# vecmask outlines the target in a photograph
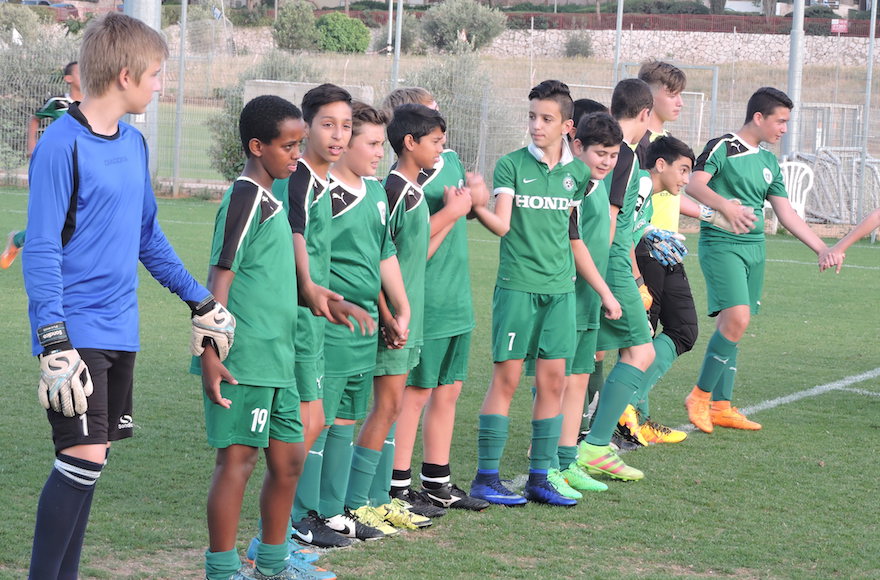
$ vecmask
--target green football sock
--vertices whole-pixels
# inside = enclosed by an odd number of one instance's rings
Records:
[[[731,356],[735,356],[737,347],[737,343],[731,341],[724,337],[717,329],[710,339],[707,348],[700,373],[696,383],[697,387],[706,392],[713,392],[721,377],[727,367]]]
[[[655,358],[653,363],[645,372],[645,377],[634,396],[631,402],[644,419],[650,417],[649,394],[660,378],[668,372],[677,356],[676,348],[672,340],[666,335],[662,333],[655,337],[653,344],[655,351]]]
[[[396,423],[392,424],[388,435],[385,440],[381,454],[369,492],[369,498],[372,506],[384,505],[390,501],[389,491],[390,491],[394,459],[395,451],[395,441]]]
[[[333,425],[329,428],[325,445],[320,484],[319,514],[325,517],[330,517],[343,513],[346,494],[352,459],[352,442],[356,425]]]
[[[589,429],[592,422],[592,416],[589,421],[585,418],[589,413],[589,406],[596,396],[600,392],[605,381],[604,370],[604,359],[595,361],[595,371],[590,375],[588,384],[587,395],[584,404],[583,416],[585,417],[582,422],[581,430],[585,431]]]
[[[561,414],[551,418],[532,420],[532,432],[530,466],[530,470],[542,470],[546,471],[551,465],[553,459],[557,457],[557,451],[559,438],[561,434],[562,418]]]
[[[234,575],[241,567],[242,563],[238,551],[235,549],[223,552],[205,552],[205,566],[206,578],[209,580],[227,580]]]
[[[260,542],[257,548],[257,553],[255,561],[255,567],[263,574],[270,577],[279,574],[286,568],[290,555],[290,548],[287,542],[277,545],[271,545]]]
[[[13,245],[18,248],[22,248],[25,242],[26,236],[26,230],[22,230],[15,233],[13,237]]]
[[[738,352],[738,347],[735,347],[721,376],[721,379],[713,390],[711,400],[714,401],[731,401],[733,391],[736,372],[736,364]]]
[[[608,445],[620,417],[644,378],[644,372],[629,364],[618,362],[609,374],[601,392],[599,403],[594,416],[592,427],[586,439],[587,444],[599,446],[604,446]]]
[[[480,414],[479,419],[478,444],[478,469],[498,471],[508,435],[509,425],[509,420],[507,416],[494,414],[486,415]]]
[[[570,464],[576,461],[577,451],[577,446],[564,446],[560,445],[558,448],[557,457],[559,466],[563,469],[567,469]]]
[[[323,429],[307,454],[302,473],[297,486],[292,512],[292,519],[296,522],[305,518],[309,511],[319,511],[320,484],[324,450],[327,437],[328,429]]]
[[[353,510],[369,504],[369,493],[373,480],[376,475],[377,465],[383,452],[355,445],[353,450],[348,488],[345,501],[345,505]]]

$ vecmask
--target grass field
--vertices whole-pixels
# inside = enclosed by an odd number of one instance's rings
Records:
[[[450,512],[430,529],[326,554],[321,563],[344,578],[789,578],[880,578],[880,553],[877,549],[880,430],[880,311],[876,286],[880,269],[880,246],[863,242],[851,248],[842,274],[818,274],[812,253],[788,236],[768,239],[768,266],[762,313],[754,321],[741,345],[735,403],[744,408],[775,400],[750,416],[765,425],[759,433],[718,430],[712,435],[696,433],[677,446],[655,446],[627,454],[624,459],[647,473],[640,483],[612,483],[608,492],[590,495],[572,510],[529,505],[521,509],[492,508],[481,514]],[[146,276],[140,290],[142,352],[138,357],[134,438],[116,445],[98,487],[81,568],[82,579],[202,579],[202,554],[208,542],[203,510],[214,456],[205,441],[199,381],[188,374],[188,312],[185,305]],[[0,481],[4,506],[0,513],[0,580],[25,578],[37,499],[52,462],[49,429],[35,395],[39,366],[29,355],[29,333],[20,264],[0,273],[0,346],[4,355],[0,375]],[[469,375],[459,408],[452,464],[454,479],[467,488],[475,468],[477,411],[492,371],[489,355],[490,301],[497,259],[497,240],[476,224],[470,224],[474,296],[478,317]],[[193,200],[160,200],[160,221],[190,270],[203,280],[216,204]],[[687,423],[682,401],[694,381],[713,324],[701,315],[702,334],[694,352],[682,357],[652,394],[653,417],[671,426]],[[504,478],[527,472],[529,393],[524,387],[513,404],[511,434],[502,466]],[[25,225],[26,194],[20,190],[0,189],[0,233]],[[239,547],[243,548],[256,526],[259,477],[254,476],[243,516]],[[687,259],[698,312],[705,312],[704,285],[695,256]],[[696,235],[687,242],[696,255]]]

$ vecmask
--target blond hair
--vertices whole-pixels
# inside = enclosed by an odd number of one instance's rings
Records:
[[[396,89],[387,95],[380,106],[383,111],[387,113],[389,117],[393,116],[394,109],[404,104],[419,104],[428,106],[432,104],[435,100],[432,94],[426,89],[419,87],[405,87]]]
[[[118,13],[109,13],[91,21],[84,32],[79,61],[83,92],[89,97],[98,97],[104,95],[116,80],[123,69],[127,69],[137,84],[152,63],[166,59],[169,53],[167,45],[159,33],[140,20]]]
[[[684,72],[677,67],[669,63],[655,60],[648,60],[642,64],[638,74],[638,78],[653,87],[661,86],[674,93],[681,93],[686,88],[686,77]]]

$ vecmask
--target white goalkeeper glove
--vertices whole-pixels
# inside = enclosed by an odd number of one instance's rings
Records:
[[[710,207],[700,204],[700,214],[699,219],[732,233],[735,233],[732,225],[722,213]],[[735,198],[730,200],[739,205],[742,204],[741,200]],[[750,208],[746,208],[747,213],[754,215],[754,209]]]
[[[88,408],[88,397],[93,393],[93,383],[86,364],[82,360],[77,350],[73,348],[69,340],[64,322],[42,326],[36,331],[44,352],[40,355],[41,375],[38,387],[38,397],[43,407],[61,413],[67,417],[85,414]]]
[[[686,239],[684,235],[667,230],[655,228],[650,225],[645,235],[645,239],[651,247],[649,251],[650,255],[662,265],[668,267],[681,264],[684,258],[688,253],[687,247],[682,242]]]
[[[221,361],[225,360],[234,342],[234,332],[236,324],[235,318],[228,310],[215,300],[213,296],[210,295],[192,308],[192,324],[191,353],[195,356],[201,356],[207,344],[213,344],[216,348]]]

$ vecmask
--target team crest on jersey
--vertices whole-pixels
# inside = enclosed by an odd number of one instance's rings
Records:
[[[379,201],[377,203],[377,207],[380,217],[381,222],[383,226],[386,225],[386,220],[387,208],[385,202]]]
[[[769,168],[765,167],[763,170],[763,176],[765,180],[768,184],[772,183],[773,177],[771,170]]]
[[[564,189],[568,192],[574,191],[576,184],[574,178],[570,174],[566,174],[566,175],[563,179],[562,184]]]

